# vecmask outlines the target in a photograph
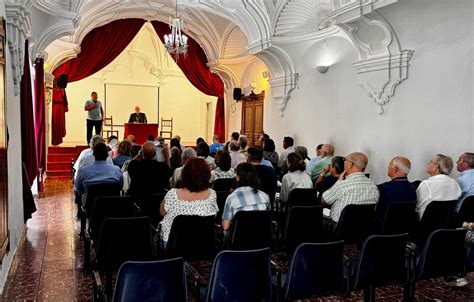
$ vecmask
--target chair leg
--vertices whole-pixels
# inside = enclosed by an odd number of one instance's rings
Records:
[[[364,298],[364,302],[374,302],[376,301],[375,298],[376,295],[375,286],[370,286],[366,288],[363,291]]]
[[[83,268],[86,273],[88,273],[91,271],[90,258],[90,241],[88,238],[84,238],[84,266]]]
[[[106,275],[105,279],[106,284],[105,286],[106,292],[106,296],[111,298],[113,290],[112,277],[112,272],[110,270],[106,270]]]

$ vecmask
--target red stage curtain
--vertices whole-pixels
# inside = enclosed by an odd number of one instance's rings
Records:
[[[68,82],[72,82],[80,80],[89,76],[99,71],[113,61],[128,45],[136,35],[146,21],[142,19],[120,19],[112,22],[100,27],[94,29],[85,37],[81,43],[81,51],[76,58],[70,60],[64,63],[54,70],[56,80],[61,73],[68,74]],[[64,89],[55,87],[53,91],[52,137],[52,144],[55,145],[62,143],[62,138],[66,135],[65,126],[65,112],[67,112],[67,97]]]
[[[38,184],[39,192],[43,192],[43,178],[46,166],[46,153],[45,130],[45,98],[44,75],[44,58],[37,58],[35,62],[35,79],[34,83],[35,105],[35,127],[36,149],[38,173]]]
[[[23,74],[21,80],[21,89],[20,93],[21,109],[21,124],[22,160],[25,164],[28,177],[31,182],[36,178],[37,172],[35,137],[33,114],[33,105],[32,86],[29,59],[28,40],[25,41],[24,58],[24,63]]]
[[[178,60],[173,56],[175,61],[190,82],[198,89],[205,94],[218,97],[216,108],[216,112],[214,130],[214,135],[219,135],[221,142],[225,141],[225,124],[224,101],[224,85],[221,79],[215,74],[210,71],[207,65],[207,59],[205,53],[197,42],[188,36],[188,50],[186,56],[181,55]],[[170,30],[169,25],[158,21],[152,21],[153,26],[161,41],[164,42],[164,35],[169,34]]]

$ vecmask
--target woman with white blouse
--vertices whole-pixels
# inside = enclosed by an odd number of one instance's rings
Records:
[[[313,188],[313,184],[309,175],[305,173],[306,164],[303,158],[298,154],[293,152],[288,155],[287,160],[287,167],[289,172],[283,176],[281,188],[280,193],[280,203],[285,204],[287,203],[290,193],[293,189],[298,188]]]

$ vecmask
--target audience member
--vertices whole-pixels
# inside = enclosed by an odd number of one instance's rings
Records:
[[[169,188],[170,168],[165,162],[159,162],[155,160],[156,151],[154,142],[147,142],[143,144],[142,153],[143,158],[139,160],[133,160],[128,167],[128,174],[131,181],[127,194],[134,196],[147,196],[156,193],[164,192],[165,190]]]
[[[312,158],[306,168],[306,174],[307,172],[310,176],[312,170],[316,164],[321,158],[321,153],[320,151],[323,145],[324,144],[318,144],[316,148],[316,156]]]
[[[182,171],[186,164],[188,160],[192,158],[197,157],[195,150],[192,148],[188,147],[183,150],[182,155],[182,160],[183,166],[181,167],[176,168],[173,173],[170,181],[170,185],[172,188],[176,188],[181,178]]]
[[[270,161],[275,169],[276,171],[278,167],[279,156],[277,152],[275,152],[275,145],[273,140],[271,139],[266,139],[264,143],[263,150],[263,158],[266,160]]]
[[[245,135],[241,135],[238,140],[240,148],[239,152],[245,154],[246,154],[247,148],[248,148],[247,143],[248,145],[247,137]]]
[[[220,143],[219,139],[220,139],[218,135],[214,135],[213,138],[213,142],[210,146],[210,156],[215,157],[216,153],[224,148],[224,144]]]
[[[248,148],[247,152],[248,156],[247,161],[255,166],[259,180],[260,184],[260,188],[263,192],[267,193],[270,199],[270,202],[273,202],[277,186],[277,177],[274,169],[268,166],[262,164],[263,153],[263,149],[258,146],[253,146]]]
[[[308,151],[306,147],[304,146],[297,146],[294,148],[294,152],[298,154],[303,159],[305,163],[305,168],[309,164],[310,158],[308,156]],[[305,169],[306,172],[306,168]]]
[[[123,184],[123,178],[121,170],[116,166],[107,162],[108,154],[107,147],[104,142],[95,143],[93,150],[93,155],[95,160],[92,164],[79,169],[77,177],[76,190],[81,195],[87,194],[88,189],[90,185],[99,184],[107,184],[116,183],[122,186]]]
[[[231,135],[230,141],[238,141],[238,140],[240,136],[241,135],[237,132],[233,132]]]
[[[134,135],[130,134],[125,138],[125,139],[133,143],[137,142],[136,141],[136,139]]]
[[[281,154],[280,153],[279,162],[278,166],[284,170],[286,170],[286,159],[288,155],[289,154],[293,152],[294,152],[294,140],[292,137],[286,136],[288,137],[284,137],[283,142],[283,146],[284,152],[283,150]]]
[[[170,140],[170,144],[169,148],[172,149],[174,147],[176,147],[180,149],[181,151],[181,146],[180,142],[177,138],[173,138]]]
[[[421,219],[426,208],[432,201],[443,201],[456,200],[460,197],[462,192],[458,183],[456,180],[448,176],[451,172],[453,168],[453,160],[448,156],[442,154],[438,154],[427,164],[427,172],[430,176],[429,178],[421,182],[416,191],[417,199],[416,211],[418,215],[419,219]]]
[[[334,155],[334,146],[330,144],[324,144],[321,149],[320,152],[321,159],[317,162],[311,172],[311,177],[314,183],[316,180],[322,172],[323,168],[328,166],[330,164],[331,160]]]
[[[117,157],[113,160],[114,164],[115,165],[122,169],[124,162],[128,160],[131,160],[132,158],[130,153],[133,145],[130,141],[126,140],[123,140],[123,141],[119,143],[117,150]]]
[[[170,166],[169,159],[170,157],[169,152],[169,148],[165,142],[165,140],[163,137],[159,136],[154,142],[156,155],[155,158],[158,162],[163,162]]]
[[[222,216],[222,220],[221,224],[225,232],[230,228],[231,221],[238,211],[245,211],[266,210],[270,210],[270,200],[267,194],[258,190],[259,186],[259,181],[255,167],[255,166],[249,163],[240,163],[236,170],[236,184],[237,188],[227,197]]]
[[[318,193],[318,199],[321,199],[323,193],[333,186],[338,180],[340,175],[344,170],[344,157],[339,156],[335,156],[331,159],[331,163],[328,166],[324,167],[322,172],[316,180],[315,187]]]
[[[215,180],[223,178],[225,179],[230,178],[235,178],[236,174],[235,175],[235,171],[231,166],[231,160],[230,156],[228,152],[224,150],[219,150],[216,154],[215,161],[216,167],[217,168],[211,171],[211,176],[210,181],[212,184]]]
[[[210,151],[209,145],[205,142],[203,141],[198,144],[196,154],[197,152],[197,156],[205,159],[209,166],[210,170],[213,170],[215,167],[215,160],[210,155],[209,157]]]
[[[259,145],[263,147],[265,140],[270,138],[270,136],[268,134],[264,133],[262,133],[259,137],[258,144],[259,142]]]
[[[131,161],[132,160],[135,159],[140,152],[141,150],[141,145],[135,144],[133,144],[130,152],[131,160],[129,160],[125,161],[122,166],[122,172],[124,172],[128,171],[128,166]]]
[[[178,139],[179,143],[180,143],[180,147],[182,151],[186,148],[185,147],[182,143],[181,145],[181,137],[179,135],[175,135],[172,137]]]
[[[148,141],[154,142],[155,140],[155,136],[153,134],[149,134],[147,138],[147,142]]]
[[[170,149],[170,162],[171,174],[172,176],[175,170],[183,165],[182,160],[182,152],[180,148],[181,147],[175,146]]]
[[[113,161],[118,155],[118,146],[120,142],[116,136],[112,136],[108,138],[108,144],[107,142],[108,152]]]
[[[205,141],[202,137],[198,137],[196,141],[196,146],[198,146],[201,142],[205,142]]]
[[[368,163],[367,156],[363,153],[359,152],[355,152],[345,156],[344,167],[344,172],[340,175],[339,179],[330,189],[323,193],[321,203],[331,206],[330,215],[324,219],[324,223],[333,229],[339,220],[342,211],[347,205],[354,204],[376,204],[379,198],[379,192],[377,186],[363,173]]]
[[[105,143],[105,141],[103,137],[99,135],[94,135],[91,139],[89,144],[90,148],[82,150],[80,154],[75,162],[73,167],[76,172],[74,176],[74,180],[77,181],[77,175],[80,169],[84,167],[88,166],[94,163],[95,159],[93,153],[93,148],[99,143]],[[111,157],[107,157],[106,162],[113,165],[113,161]]]
[[[282,183],[280,193],[280,201],[282,204],[286,204],[289,198],[291,191],[296,188],[313,188],[313,184],[309,175],[305,173],[305,163],[302,157],[298,153],[294,152],[289,154],[287,158],[287,165],[288,173],[284,175],[282,179]]]
[[[246,159],[245,155],[239,152],[240,148],[239,142],[237,141],[231,141],[229,145],[230,151],[229,153],[231,158],[231,167],[235,169],[239,164],[246,161]]]
[[[178,215],[189,215],[208,216],[215,215],[218,211],[218,207],[216,201],[216,192],[209,188],[210,171],[206,162],[200,158],[189,158],[182,171],[181,189],[171,189],[166,195],[160,207],[160,213],[163,218],[161,222],[161,237],[164,249],[166,246],[173,221]],[[186,148],[183,153],[186,152]]]
[[[379,223],[383,221],[387,210],[391,204],[399,201],[416,202],[417,197],[415,188],[408,180],[407,176],[411,168],[411,164],[408,158],[400,156],[396,156],[390,161],[387,170],[387,175],[392,179],[389,181],[378,185],[380,196],[376,210],[377,214],[376,217]]]
[[[458,212],[464,200],[469,196],[474,195],[474,153],[470,153],[466,152],[460,156],[457,162],[457,169],[460,173],[458,180],[458,182],[462,192],[462,194],[456,206],[456,212]]]

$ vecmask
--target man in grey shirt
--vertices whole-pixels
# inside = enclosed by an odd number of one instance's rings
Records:
[[[98,99],[97,92],[91,92],[91,99],[86,101],[84,107],[85,111],[88,111],[87,118],[87,143],[89,143],[92,136],[92,131],[95,126],[95,131],[97,135],[101,134],[102,127],[102,123],[104,119],[104,113],[103,109],[102,104]]]

